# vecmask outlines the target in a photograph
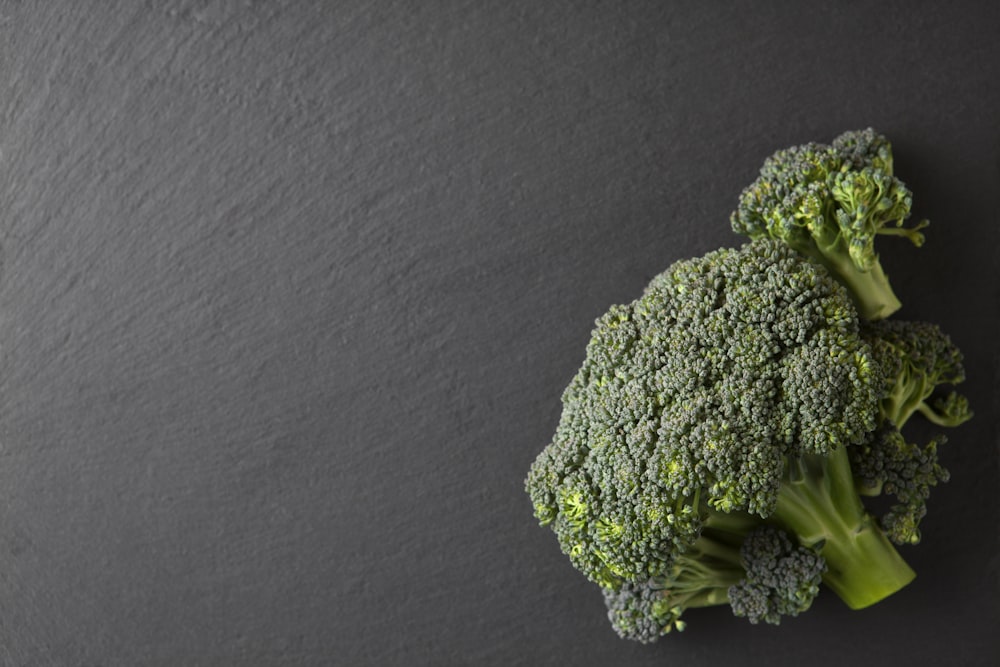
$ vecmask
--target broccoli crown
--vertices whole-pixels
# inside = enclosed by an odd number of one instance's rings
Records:
[[[856,313],[844,288],[819,266],[778,241],[758,239],[738,249],[721,249],[699,258],[678,262],[653,280],[638,301],[613,308],[597,321],[583,366],[563,394],[563,413],[553,441],[532,465],[526,483],[538,519],[553,528],[564,551],[579,570],[604,587],[619,589],[622,583],[669,577],[678,560],[699,538],[708,512],[747,512],[764,518],[774,512],[787,456],[804,453],[823,454],[835,448],[862,442],[878,423],[880,392],[886,383],[867,343],[860,337]]]
[[[902,226],[910,214],[912,199],[910,191],[894,174],[891,147],[886,138],[871,129],[844,133],[829,145],[810,143],[778,151],[766,160],[756,181],[745,189],[731,218],[733,230],[753,238],[776,238],[820,261],[850,289],[864,319],[880,319],[900,307],[879,264],[874,245],[876,234],[904,235],[919,247],[925,238],[918,230],[927,225],[926,220],[908,229]]]
[[[924,238],[915,228],[901,229],[910,214],[912,195],[905,185],[894,176],[891,146],[886,138],[870,129],[844,133],[828,145],[810,143],[778,151],[765,160],[758,179],[744,190],[738,207],[730,219],[735,231],[753,237],[773,237],[789,241],[794,246],[818,243],[828,247],[842,242],[860,271],[869,271],[877,260],[873,245],[876,234],[904,234],[919,246]]]
[[[895,426],[887,421],[883,428],[875,432],[870,442],[850,450],[851,465],[859,484],[860,492],[866,495],[888,494],[897,500],[879,520],[885,534],[896,544],[918,544],[921,538],[919,523],[926,514],[926,504],[932,487],[949,480],[949,472],[938,463],[937,447],[947,441],[943,435],[937,436],[924,446],[909,443]]]
[[[763,621],[775,625],[779,624],[782,616],[795,616],[808,609],[819,591],[819,584],[826,569],[826,562],[816,550],[794,544],[783,531],[766,525],[754,531],[748,535],[741,548],[741,555],[746,571],[746,577],[729,589],[728,594],[734,615],[747,618],[753,625]]]
[[[919,412],[937,425],[956,426],[972,417],[972,412],[965,397],[955,392],[942,396],[935,396],[936,390],[942,385],[960,384],[965,378],[962,352],[939,327],[931,323],[899,320],[885,320],[865,325],[861,335],[869,341],[886,381],[882,404],[884,417],[900,429],[915,412]]]

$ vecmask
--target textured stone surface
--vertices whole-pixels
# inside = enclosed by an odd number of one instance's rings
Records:
[[[0,664],[9,665],[643,664],[993,664],[997,656],[997,402],[998,276],[1000,11],[990,2],[758,3],[729,7],[708,3],[307,3],[174,0],[170,2],[1,2],[0,15]],[[899,173],[916,192],[916,212],[933,220],[924,249],[883,245],[883,261],[910,316],[937,320],[966,351],[976,420],[953,435],[944,457],[954,481],[934,492],[923,545],[905,552],[920,576],[910,588],[872,609],[853,614],[825,593],[810,613],[778,629],[755,628],[719,609],[690,615],[688,632],[651,648],[622,643],[606,623],[600,593],[570,568],[550,533],[534,526],[522,476],[556,427],[559,394],[581,360],[592,320],[676,259],[740,241],[728,231],[728,213],[766,155],[777,148],[870,125],[894,139]]]

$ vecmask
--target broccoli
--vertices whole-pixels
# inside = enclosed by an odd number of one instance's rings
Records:
[[[729,589],[729,599],[734,615],[748,618],[751,623],[756,624],[762,620],[772,624],[779,624],[782,616],[797,616],[799,612],[806,611],[818,593],[821,578],[826,569],[826,562],[815,549],[794,545],[783,531],[770,527],[763,527],[749,534],[741,547],[741,553],[747,576]]]
[[[819,590],[820,578],[826,567],[825,561],[815,550],[794,545],[783,531],[771,526],[762,526],[754,517],[713,513],[701,535],[691,548],[679,556],[669,575],[638,582],[625,582],[617,589],[609,587],[603,589],[609,619],[615,631],[623,638],[650,643],[674,630],[682,631],[686,623],[679,616],[688,608],[731,603],[734,615],[747,617],[753,623],[764,621],[778,625],[782,616],[793,616],[808,609]]]
[[[926,503],[932,486],[949,481],[949,472],[938,463],[937,447],[947,441],[943,435],[937,435],[924,447],[907,442],[897,427],[887,420],[867,444],[852,449],[850,455],[852,468],[860,493],[867,496],[892,495],[899,501],[878,519],[886,535],[896,544],[918,544],[921,538],[919,523],[926,514]]]
[[[881,403],[882,425],[865,443],[850,450],[851,465],[859,491],[864,496],[892,495],[897,501],[878,519],[884,531],[895,544],[918,544],[921,539],[919,525],[926,512],[926,503],[932,487],[948,481],[949,473],[938,461],[938,447],[948,442],[944,435],[936,434],[924,447],[908,442],[900,431],[913,415],[919,413],[938,426],[957,426],[971,418],[972,414],[967,398],[952,390],[943,397],[938,390],[941,385],[955,385],[966,379],[961,352],[940,328],[930,323],[893,320],[885,320],[864,325],[861,334],[870,344],[885,381]]]
[[[745,190],[731,220],[733,229],[752,238],[740,249],[723,249],[676,263],[654,278],[637,301],[613,307],[596,322],[583,365],[563,394],[563,412],[553,440],[535,460],[524,483],[538,520],[551,528],[574,566],[602,588],[610,622],[620,636],[646,643],[685,626],[686,609],[728,604],[735,616],[775,624],[808,609],[823,583],[855,610],[875,603],[907,585],[916,576],[893,546],[918,544],[931,488],[950,478],[937,456],[945,436],[933,435],[925,446],[909,442],[902,429],[916,413],[938,426],[958,426],[973,416],[968,399],[947,387],[965,380],[961,352],[935,324],[884,319],[900,307],[873,249],[876,234],[905,236],[919,247],[925,222],[905,228],[912,195],[893,174],[889,141],[871,130],[843,134],[827,146],[813,143],[780,151],[767,160],[757,181]],[[864,498],[885,495],[893,498],[877,518],[865,507]]]
[[[613,624],[620,634],[647,641],[672,628],[682,629],[681,615],[688,608],[733,602],[736,613],[770,622],[808,608],[816,574],[853,609],[873,604],[909,583],[915,575],[862,504],[848,452],[869,442],[884,420],[881,400],[890,381],[860,327],[858,316],[847,290],[817,263],[781,242],[763,239],[676,263],[653,280],[639,299],[628,305],[613,306],[596,324],[583,365],[563,395],[563,413],[554,438],[533,463],[525,484],[539,522],[550,525],[574,566],[604,589]],[[816,554],[816,559],[785,548],[780,538],[750,538],[766,525],[788,533],[791,546]]]
[[[939,385],[955,385],[965,380],[962,353],[940,328],[931,323],[894,320],[887,320],[868,324],[861,333],[870,343],[888,381],[882,403],[884,417],[901,429],[914,413],[918,412],[935,424],[942,426],[956,426],[973,417],[966,397],[953,391],[944,396],[934,396]]]
[[[673,608],[672,603],[667,597],[663,588],[652,582],[637,583],[625,582],[618,589],[610,588],[603,589],[609,620],[620,637],[646,643],[652,643],[675,628],[683,630],[684,622],[679,619],[678,608]]]
[[[909,227],[902,226],[910,214],[912,196],[906,186],[894,175],[890,142],[872,129],[844,133],[829,145],[810,143],[778,151],[765,161],[758,179],[743,191],[738,207],[731,217],[732,229],[753,239],[766,238],[778,239],[821,263],[848,288],[863,319],[874,320],[885,318],[901,306],[873,249],[876,234],[904,236],[919,247],[925,239],[919,230],[927,225],[926,220]]]

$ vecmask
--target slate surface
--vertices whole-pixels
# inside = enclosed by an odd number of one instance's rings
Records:
[[[711,2],[174,2],[1,2],[0,10],[0,662],[4,665],[685,665],[1000,664],[998,597],[998,219],[1000,207],[1000,5],[990,2]],[[751,626],[718,608],[688,615],[689,631],[647,648],[620,641],[607,626],[599,593],[570,568],[550,532],[537,527],[522,488],[524,472],[556,427],[560,394],[582,358],[592,321],[612,303],[631,300],[651,277],[677,259],[741,241],[728,230],[728,213],[766,155],[778,148],[871,125],[894,140],[899,175],[914,189],[916,215],[933,220],[924,249],[885,242],[881,255],[909,317],[937,320],[966,351],[976,420],[955,433],[944,455],[954,481],[934,492],[922,546],[905,551],[920,578],[897,596],[867,611],[852,614],[827,592],[805,616],[777,628]]]

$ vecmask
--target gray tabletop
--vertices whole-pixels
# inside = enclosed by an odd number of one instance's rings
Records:
[[[687,665],[1000,664],[997,371],[1000,178],[1000,5],[990,2],[709,2],[170,2],[0,2],[0,665]],[[913,188],[915,215],[932,220],[924,248],[884,242],[881,257],[910,318],[936,320],[965,351],[975,420],[955,432],[942,455],[953,481],[933,491],[923,544],[904,550],[919,579],[869,611],[851,612],[826,591],[808,614],[777,627],[754,627],[719,608],[689,612],[687,632],[646,647],[618,640],[606,620],[600,592],[569,566],[550,531],[538,527],[523,489],[524,474],[557,425],[560,393],[578,366],[594,319],[678,259],[741,243],[727,223],[740,191],[774,149],[872,126],[893,140],[898,174]]]

